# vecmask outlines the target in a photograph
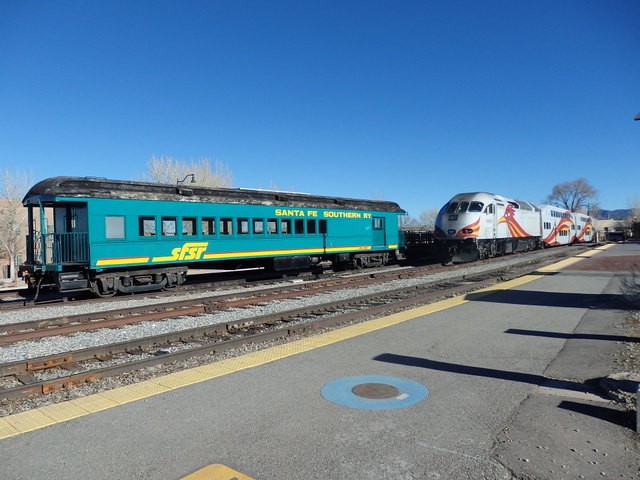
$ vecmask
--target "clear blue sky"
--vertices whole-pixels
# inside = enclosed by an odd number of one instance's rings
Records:
[[[235,186],[250,188],[276,184],[282,189],[331,195],[394,200],[416,217],[424,209],[439,207],[456,192],[484,190],[540,203],[555,184],[584,176],[598,189],[602,209],[628,208],[629,199],[640,194],[640,123],[632,120],[640,110],[640,2],[636,0],[470,1],[142,1],[50,1],[4,0],[0,4],[0,167],[32,170],[35,180],[58,175],[96,176],[123,179],[139,179],[151,155],[169,155],[186,161],[205,157],[225,163],[234,175]]]

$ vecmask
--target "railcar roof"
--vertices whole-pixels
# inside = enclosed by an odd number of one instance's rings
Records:
[[[175,185],[127,181],[90,177],[54,177],[43,180],[32,187],[23,200],[24,205],[33,197],[109,198],[114,199],[175,201],[221,203],[265,205],[322,208],[331,208],[405,213],[403,209],[395,202],[312,195],[299,193],[227,188],[187,187],[183,185]]]

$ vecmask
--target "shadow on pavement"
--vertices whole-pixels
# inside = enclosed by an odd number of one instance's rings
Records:
[[[627,303],[623,294],[591,294],[571,293],[541,292],[510,289],[489,294],[483,293],[471,293],[466,295],[465,299],[472,301],[539,306],[598,309],[619,309],[624,310],[632,307]]]
[[[594,334],[568,333],[555,332],[531,330],[517,329],[512,329],[505,330],[505,333],[510,334],[541,337],[565,339],[599,340],[606,341],[621,342],[640,343],[640,338],[636,337],[612,335]]]
[[[372,358],[377,361],[435,370],[446,372],[525,383],[552,389],[564,390],[601,396],[597,388],[591,385],[597,385],[597,378],[583,383],[577,382],[555,380],[541,375],[517,372],[451,363],[410,356],[385,353]],[[626,412],[614,409],[567,401],[562,401],[559,407],[569,410],[573,408],[573,411],[634,429],[633,424]]]
[[[615,424],[619,426],[631,429],[635,429],[635,412],[631,411],[626,411],[596,405],[580,403],[572,401],[562,401],[558,406],[558,408],[599,419],[605,421]]]

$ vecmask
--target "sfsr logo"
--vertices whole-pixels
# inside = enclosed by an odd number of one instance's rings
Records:
[[[179,247],[172,249],[172,255],[171,260],[196,260],[200,259],[206,250],[209,242],[188,242]]]

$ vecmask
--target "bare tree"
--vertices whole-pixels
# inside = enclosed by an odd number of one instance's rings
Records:
[[[233,184],[233,176],[229,168],[223,163],[217,160],[215,162],[213,171],[209,158],[204,158],[188,162],[168,156],[163,156],[159,157],[154,155],[147,161],[147,170],[143,178],[148,181],[160,183],[174,184],[184,181],[191,183],[198,186],[215,188],[218,187],[231,187]],[[193,183],[189,176],[193,174]]]
[[[546,202],[552,205],[563,207],[573,212],[584,210],[589,210],[590,204],[597,197],[597,191],[584,177],[579,179],[558,184],[553,187],[552,192],[547,198]]]
[[[419,220],[420,226],[426,230],[435,230],[435,221],[439,211],[439,209],[435,208],[431,208],[423,211],[419,214]]]
[[[418,222],[407,214],[408,215],[402,215],[398,216],[398,227],[402,229],[409,229],[417,227]]]
[[[640,198],[639,196],[635,196],[628,200],[628,204],[630,209],[630,217],[631,219],[635,219],[635,221],[639,221],[640,219]]]
[[[627,219],[628,223],[631,227],[633,234],[634,239],[637,240],[640,238],[640,197],[635,196],[628,200],[629,207],[629,215]]]
[[[11,171],[7,169],[0,173],[0,245],[9,258],[9,279],[15,280],[19,255],[24,253],[26,246],[23,235],[26,229],[27,219],[27,211],[23,206],[21,201],[32,182],[32,176],[23,171]]]

